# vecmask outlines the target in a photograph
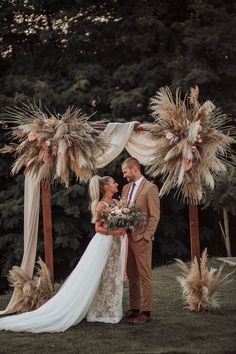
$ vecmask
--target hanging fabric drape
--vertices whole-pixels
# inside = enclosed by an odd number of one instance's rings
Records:
[[[137,122],[131,122],[129,123],[109,123],[103,132],[110,138],[110,146],[104,155],[99,158],[96,168],[100,168],[104,167],[112,161],[124,150],[125,148],[130,155],[138,160],[141,164],[146,165],[150,160],[153,156],[154,152],[155,142],[152,138],[151,134],[147,131],[134,131],[134,127]]]
[[[100,157],[97,162],[97,168],[102,168],[104,167],[114,160],[123,150],[125,148],[128,141],[129,140],[135,126],[135,122],[130,122],[132,123],[109,123],[106,127],[104,131],[104,135],[105,134],[108,136],[110,145],[108,149],[105,153],[104,155],[100,156]]]
[[[38,230],[39,214],[40,192],[40,184],[35,182],[35,180],[30,176],[26,176],[25,179],[24,202],[24,250],[22,262],[20,267],[32,278],[35,262],[37,246]],[[0,311],[0,315],[10,313],[14,313],[14,308],[18,298],[17,289],[15,289],[9,303],[4,311]]]
[[[143,131],[135,132],[134,129],[136,122],[132,122],[128,123],[109,123],[103,132],[109,137],[110,146],[104,155],[99,158],[96,168],[102,168],[112,162],[125,148],[131,156],[136,158],[141,164],[145,165],[151,158],[154,152],[155,143],[149,132]],[[25,181],[24,210],[24,251],[21,268],[28,273],[29,276],[32,277],[36,256],[38,232],[39,211],[40,193],[40,184],[35,181],[31,176],[26,176]],[[14,306],[17,301],[17,289],[15,289],[11,299],[6,309],[0,312],[0,314],[13,313],[14,311]]]

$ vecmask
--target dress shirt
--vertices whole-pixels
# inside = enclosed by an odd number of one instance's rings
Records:
[[[128,203],[131,204],[132,204],[135,198],[135,196],[139,187],[141,183],[144,178],[144,176],[142,176],[142,177],[137,180],[138,181],[133,182],[135,185],[131,198],[130,202]],[[132,183],[128,193],[127,200],[129,200],[130,199],[130,195],[132,188],[133,184]]]

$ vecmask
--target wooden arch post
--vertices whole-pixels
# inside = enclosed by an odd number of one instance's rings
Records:
[[[54,272],[53,251],[52,229],[51,201],[51,197],[50,182],[45,182],[41,184],[42,196],[42,205],[43,221],[44,243],[44,248],[45,262],[51,274],[52,284],[54,283]]]
[[[192,262],[196,256],[198,261],[200,260],[200,247],[199,228],[198,207],[197,205],[193,204],[189,204],[189,217],[190,237],[191,257]],[[135,126],[134,130],[137,131],[145,131],[149,129],[145,128],[147,129],[141,127],[139,123],[138,122]],[[150,126],[151,128],[151,124],[147,124]]]
[[[200,259],[200,248],[199,231],[198,212],[198,206],[193,204],[189,204],[189,215],[190,235],[191,254],[191,258],[192,262],[196,256],[197,258],[198,262]]]

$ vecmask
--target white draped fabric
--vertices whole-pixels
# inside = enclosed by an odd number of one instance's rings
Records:
[[[153,155],[155,151],[155,140],[153,140],[151,134],[147,131],[134,131],[134,127],[137,122],[131,122],[129,123],[109,123],[104,131],[105,134],[107,134],[110,140],[110,147],[106,153],[98,161],[97,168],[101,168],[105,166],[115,159],[122,151],[124,148],[133,157],[137,159],[141,164],[145,165],[149,162]]]
[[[28,273],[31,278],[32,276],[35,263],[37,245],[38,231],[39,214],[40,192],[40,184],[35,182],[33,178],[27,175],[25,178],[24,203],[24,249],[23,258],[21,264],[21,268]],[[0,311],[0,315],[14,312],[15,305],[18,297],[17,290],[14,290],[12,297],[9,303],[4,311]]]
[[[102,168],[107,165],[115,159],[123,150],[125,148],[128,141],[129,140],[134,128],[135,124],[135,122],[130,122],[132,123],[109,123],[106,127],[104,131],[104,133],[108,136],[110,144],[109,148],[103,156],[101,156],[97,163],[97,168]]]
[[[106,153],[99,158],[96,168],[101,168],[105,166],[115,159],[122,151],[124,149],[126,149],[130,155],[138,159],[141,164],[145,165],[149,161],[154,152],[155,143],[149,132],[143,131],[135,132],[134,129],[136,122],[132,122],[128,123],[109,123],[104,131],[110,139],[110,146]],[[24,213],[24,253],[21,265],[21,268],[27,272],[32,277],[35,261],[37,244],[39,211],[40,189],[40,185],[32,177],[28,176],[25,179]],[[0,312],[1,314],[14,312],[14,305],[17,301],[17,292],[15,291],[6,309]]]

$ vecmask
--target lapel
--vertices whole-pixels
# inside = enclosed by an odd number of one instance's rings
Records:
[[[140,185],[139,186],[139,187],[135,195],[135,197],[133,203],[135,203],[137,198],[144,186],[146,181],[146,178],[144,177]]]

